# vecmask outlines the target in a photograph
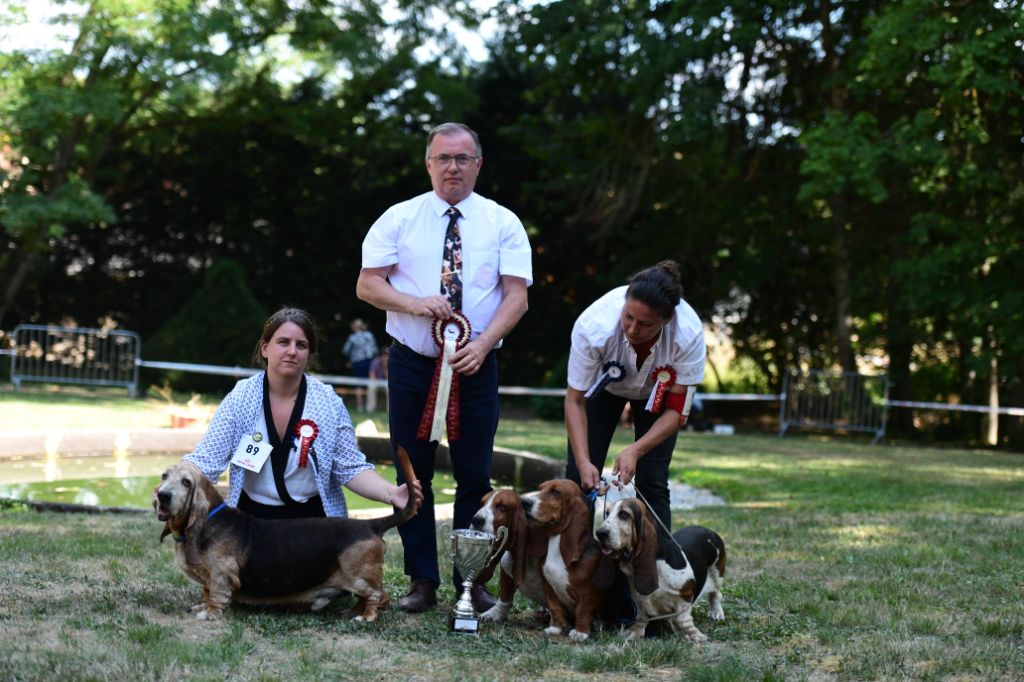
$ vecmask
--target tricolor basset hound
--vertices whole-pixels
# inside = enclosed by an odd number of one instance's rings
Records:
[[[381,537],[385,531],[408,520],[416,513],[415,496],[411,494],[405,507],[386,517],[369,520],[345,518],[316,518],[285,520],[262,520],[225,505],[222,496],[197,466],[184,460],[166,469],[153,501],[158,519],[166,523],[159,540],[171,533],[176,541],[176,563],[186,576],[203,586],[203,602],[192,608],[198,620],[218,619],[231,601],[254,604],[308,605],[313,612],[321,609],[345,590],[360,598],[354,608],[357,620],[372,622],[389,600],[383,585],[385,543]],[[400,447],[397,457],[408,482],[416,480],[406,452]]]
[[[570,621],[570,610],[573,621],[569,636],[573,641],[582,642],[589,637],[593,620],[602,605],[606,589],[613,583],[615,573],[614,562],[604,557],[590,530],[590,513],[580,494],[580,487],[573,481],[561,479],[544,482],[536,496],[522,498],[528,520],[541,528],[549,540],[542,571],[547,606],[551,614],[551,623],[544,633],[551,635],[562,634]]]
[[[649,511],[643,501],[628,497],[615,503],[597,534],[603,553],[616,559],[620,569],[627,576],[637,611],[636,622],[626,630],[626,640],[643,638],[650,620],[668,616],[681,630],[684,636],[695,642],[702,642],[708,639],[693,623],[692,606],[702,597],[707,597],[710,605],[710,615],[713,620],[722,620],[724,616],[721,593],[726,565],[726,553],[723,540],[713,531],[699,526],[689,526],[675,532],[670,540],[665,533],[658,533]]]
[[[498,562],[500,567],[499,598],[495,605],[480,615],[481,620],[499,622],[506,620],[512,605],[514,595],[518,589],[530,600],[541,606],[546,606],[541,569],[547,550],[547,537],[543,530],[527,521],[521,497],[514,490],[500,489],[484,495],[482,506],[473,517],[471,526],[474,530],[497,533],[499,527],[506,527],[509,533],[504,552]],[[485,583],[493,573],[494,566],[490,566],[477,580]]]

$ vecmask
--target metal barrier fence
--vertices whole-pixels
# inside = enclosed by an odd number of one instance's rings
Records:
[[[17,392],[23,381],[126,387],[131,398],[138,394],[138,363],[140,351],[140,338],[136,332],[23,324],[17,326],[12,333],[14,341],[11,363],[11,380]]]
[[[853,372],[836,372],[824,370],[811,370],[807,372],[795,371],[785,377],[784,382],[780,415],[780,436],[784,435],[790,427],[800,427],[869,432],[874,434],[873,442],[878,442],[885,434],[888,404],[889,379],[884,376],[868,376]]]

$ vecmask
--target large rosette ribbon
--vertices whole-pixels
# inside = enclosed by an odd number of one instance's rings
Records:
[[[299,459],[298,466],[303,469],[307,466],[310,447],[318,434],[318,427],[312,420],[306,419],[302,419],[296,423],[295,434],[300,440],[299,447]]]
[[[659,413],[662,411],[665,399],[670,389],[674,384],[676,379],[676,373],[673,367],[669,365],[664,365],[655,369],[652,374],[652,378],[654,382],[654,386],[647,402],[645,409],[650,412]]]
[[[432,329],[434,339],[441,349],[435,368],[434,378],[428,395],[417,434],[419,440],[435,441],[440,440],[442,430],[446,425],[449,443],[459,441],[459,376],[453,370],[449,361],[456,351],[464,347],[470,341],[471,327],[469,320],[461,312],[455,312],[452,317],[445,320],[435,318]]]

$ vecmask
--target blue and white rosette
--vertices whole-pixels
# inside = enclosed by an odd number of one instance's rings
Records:
[[[584,395],[585,399],[590,399],[596,394],[602,391],[608,384],[622,381],[625,377],[625,369],[623,364],[613,360],[605,363],[602,368],[602,372],[598,377],[596,381]]]

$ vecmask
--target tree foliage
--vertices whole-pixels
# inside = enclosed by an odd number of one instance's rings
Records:
[[[720,0],[498,2],[491,12],[499,27],[484,63],[470,61],[452,25],[476,26],[481,17],[466,3],[403,1],[386,14],[378,4],[338,0],[218,2],[95,0],[61,20],[75,29],[65,50],[0,51],[0,216],[6,247],[0,258],[0,322],[112,318],[149,336],[160,329],[214,263],[227,256],[240,262],[253,295],[265,311],[288,303],[310,308],[326,331],[325,370],[341,368],[332,355],[353,316],[383,320],[353,297],[362,236],[385,207],[429,188],[421,163],[425,131],[442,120],[464,120],[480,132],[486,157],[477,190],[517,211],[535,246],[530,311],[501,353],[505,382],[557,383],[573,320],[588,303],[641,268],[668,257],[683,263],[685,294],[702,316],[728,335],[737,354],[736,366],[712,368],[722,384],[776,390],[791,367],[871,367],[890,373],[895,398],[1024,404],[1024,296],[1013,266],[1024,242],[1021,115],[1024,30],[1019,2]]]

